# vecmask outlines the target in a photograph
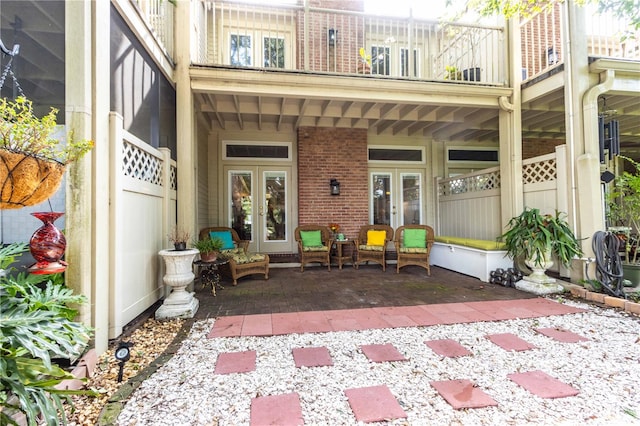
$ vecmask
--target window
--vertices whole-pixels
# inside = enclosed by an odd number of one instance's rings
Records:
[[[401,71],[401,76],[410,77],[418,77],[418,50],[414,48],[413,55],[413,71],[411,76],[409,72],[410,67],[409,62],[409,49],[401,48],[400,54],[401,56],[401,62],[400,64],[401,68],[400,73]]]
[[[263,49],[264,67],[271,68],[285,68],[285,42],[284,38],[264,37],[263,42]]]
[[[250,35],[246,35],[232,34],[230,38],[230,64],[238,66],[252,66],[252,41]]]
[[[382,146],[375,147],[373,146],[368,148],[368,160],[375,162],[416,163],[425,164],[424,148],[395,147],[380,147]]]
[[[287,142],[253,142],[231,141],[225,141],[223,144],[223,156],[225,160],[254,160],[258,159],[266,161],[272,160],[275,161],[291,161],[291,144]]]
[[[371,64],[372,74],[385,75],[390,75],[390,51],[388,47],[378,46],[372,46],[371,51]]]

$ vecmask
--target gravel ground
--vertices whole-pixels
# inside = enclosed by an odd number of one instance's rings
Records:
[[[115,344],[110,346],[108,350],[99,357],[93,375],[86,386],[97,391],[100,396],[72,396],[74,410],[70,406],[66,406],[67,421],[69,426],[86,425],[95,425],[102,409],[109,399],[128,378],[137,374],[157,358],[173,340],[184,322],[183,320],[157,321],[152,318],[147,320],[126,337],[121,340],[135,343],[130,352],[131,357],[124,367],[123,382],[118,382],[117,377],[119,369],[117,361],[114,356]]]
[[[345,389],[386,384],[409,417],[384,424],[403,425],[444,424],[448,425],[603,424],[640,424],[640,319],[616,310],[565,300],[569,304],[587,309],[586,313],[530,319],[438,326],[261,337],[206,339],[215,320],[197,321],[177,354],[134,392],[118,418],[118,425],[248,425],[251,397],[297,392],[300,396],[303,417],[307,425],[346,425],[357,424],[344,393]],[[430,380],[469,379],[499,403],[497,407],[455,410],[429,385]],[[557,399],[544,399],[531,394],[508,379],[507,373],[540,370],[578,389],[579,396]],[[219,353],[257,350],[257,371],[241,374],[214,375],[214,368]],[[296,368],[291,354],[292,348],[327,346],[335,365],[328,367]],[[409,361],[372,363],[363,355],[359,345],[391,342]],[[426,347],[424,341],[444,338],[455,339],[472,352],[472,356],[457,358],[442,358]],[[490,342],[484,335],[511,332],[537,347],[523,352],[508,352]],[[588,338],[584,343],[561,343],[533,331],[539,327],[562,327]]]

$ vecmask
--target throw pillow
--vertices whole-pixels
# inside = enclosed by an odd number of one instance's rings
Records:
[[[404,248],[426,248],[426,229],[404,229]]]
[[[300,235],[302,242],[303,247],[319,247],[323,245],[322,243],[321,230],[316,230],[314,231],[300,231]]]
[[[367,245],[372,246],[384,246],[386,241],[386,231],[382,230],[367,230]]]
[[[227,250],[235,248],[235,247],[232,236],[230,231],[211,231],[210,234],[210,238],[216,238],[216,237],[222,240],[223,244],[221,250]]]

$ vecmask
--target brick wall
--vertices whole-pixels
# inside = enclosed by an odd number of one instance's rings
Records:
[[[527,69],[528,76],[532,76],[538,73],[548,65],[548,48],[554,48],[558,56],[558,60],[563,60],[561,53],[561,11],[560,6],[557,2],[551,10],[543,14],[535,15],[528,24],[521,28],[521,51],[523,52],[522,67]]]
[[[297,32],[298,40],[304,40],[304,21],[306,17],[309,35],[306,41],[308,45],[311,70],[345,73],[350,72],[356,72],[359,58],[358,52],[364,41],[364,25],[361,17],[347,15],[312,12],[306,14],[301,10],[297,16],[298,27]],[[338,10],[364,11],[364,5],[363,0],[351,0],[347,1],[339,0],[316,0],[310,2],[310,6],[315,7]],[[296,60],[298,69],[303,69],[304,63],[304,52],[305,46],[302,42],[298,44]],[[338,31],[336,46],[329,47],[328,34],[330,28]]]
[[[320,128],[304,127],[298,129],[298,184],[299,224],[309,224],[316,223],[326,225],[337,222],[341,227],[340,231],[350,238],[355,238],[361,225],[368,223],[368,194],[367,131],[362,129]],[[341,194],[337,196],[330,195],[330,181],[333,177],[340,182]]]
[[[565,140],[554,140],[532,139],[523,139],[522,159],[527,159],[541,155],[547,154],[555,152],[555,148],[556,146],[565,144]]]

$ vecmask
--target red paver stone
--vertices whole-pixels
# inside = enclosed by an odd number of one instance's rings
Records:
[[[271,314],[259,314],[255,315],[246,315],[242,327],[242,336],[267,336],[273,334]]]
[[[348,389],[344,391],[348,399],[351,408],[357,420],[366,423],[389,420],[400,418],[405,418],[408,416],[401,407],[389,389],[386,385],[382,385],[372,387]]]
[[[296,392],[288,394],[259,397],[251,399],[250,420],[250,425],[255,426],[276,425],[280,426],[297,425],[304,425],[299,396]]]
[[[431,386],[435,388],[440,395],[455,409],[474,408],[479,408],[498,405],[498,403],[483,391],[477,387],[469,380],[450,380],[446,381],[434,381],[430,382]]]
[[[223,374],[240,373],[254,371],[256,368],[256,351],[242,351],[244,352],[223,353],[219,354],[214,372],[216,374]]]
[[[297,333],[301,333],[305,331],[305,326],[300,321],[298,314],[294,312],[295,313],[274,313],[271,315],[272,319],[272,330],[274,335],[279,335]]]
[[[236,337],[241,335],[242,325],[244,320],[244,316],[231,316],[227,317],[221,317],[216,319],[213,327],[207,337],[209,338],[222,337]]]
[[[371,345],[360,345],[361,349],[365,355],[368,359],[374,362],[404,361],[408,360],[391,344],[373,344]]]
[[[457,357],[471,355],[471,352],[457,342],[451,339],[442,339],[440,340],[425,341],[424,343],[435,352],[439,355],[447,357]]]
[[[569,343],[575,343],[581,341],[588,341],[589,339],[577,334],[567,330],[560,328],[537,328],[536,331],[555,340],[562,342]]]
[[[537,370],[529,372],[508,374],[508,378],[524,388],[528,391],[542,398],[559,398],[578,395],[579,391],[571,386],[550,376],[542,371]]]
[[[309,347],[307,348],[294,348],[292,351],[296,367],[303,367],[332,366],[333,364],[329,351],[326,347]]]
[[[535,346],[522,339],[515,335],[511,333],[503,333],[501,334],[497,334],[487,335],[486,337],[495,344],[508,351],[522,351],[529,350],[535,348]]]

